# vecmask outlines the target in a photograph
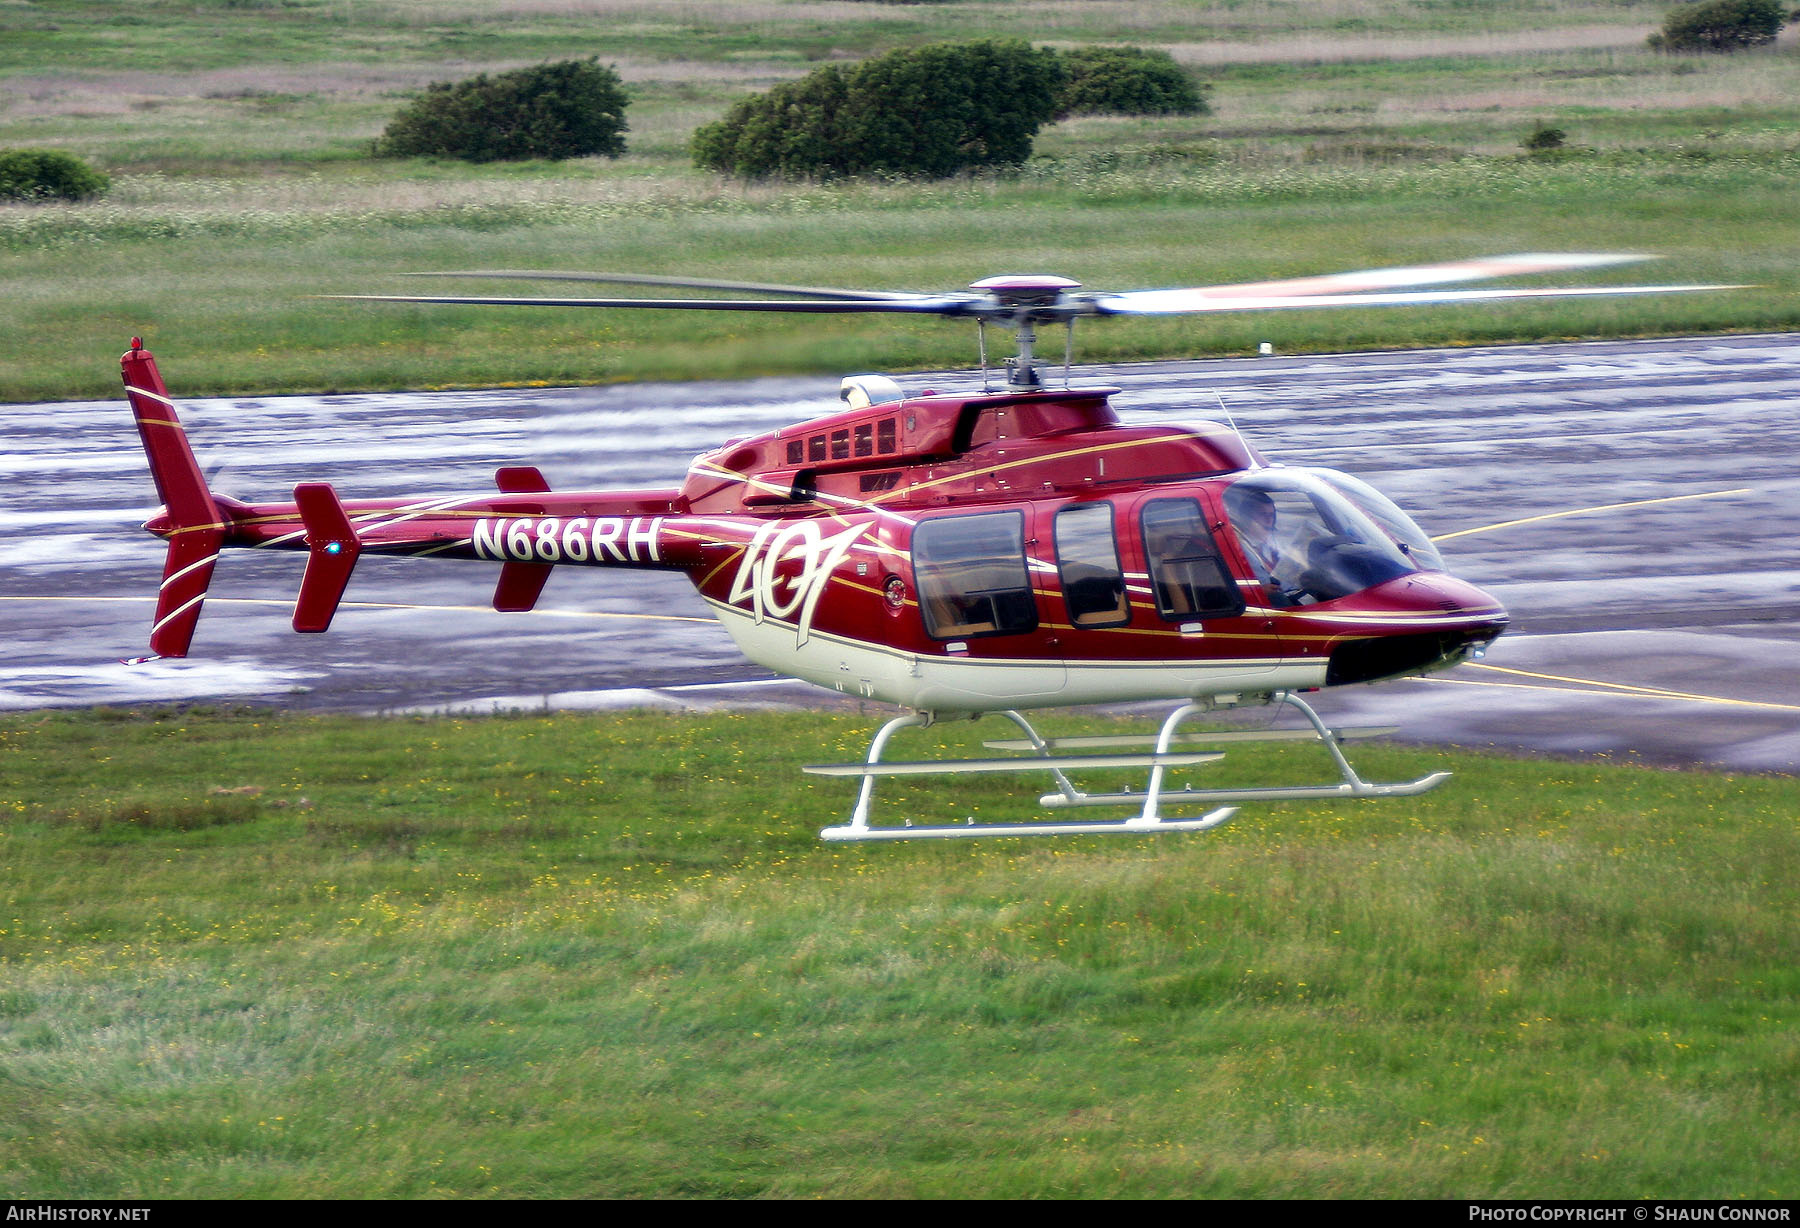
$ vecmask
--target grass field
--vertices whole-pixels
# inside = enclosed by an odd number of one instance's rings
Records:
[[[1389,804],[1258,806],[1209,836],[865,848],[823,846],[813,833],[846,813],[850,789],[799,776],[797,763],[857,755],[872,722],[845,715],[635,715],[381,721],[243,711],[15,715],[0,730],[0,1190],[13,1197],[811,1196],[1792,1197],[1800,1171],[1799,787],[1795,781],[1365,747],[1360,765],[1396,777],[1450,765],[1459,775],[1434,795]],[[1007,785],[897,788],[884,818],[1024,817]],[[1285,761],[1272,749],[1237,766],[1264,773]]]
[[[1646,250],[1669,259],[1618,279],[1755,283],[1756,291],[1618,302],[1111,323],[1082,329],[1079,353],[1099,360],[1245,352],[1266,339],[1289,351],[1800,326],[1800,65],[1791,31],[1775,52],[1728,57],[1656,57],[1641,46],[1660,3],[1431,3],[1384,0],[1103,5],[1042,2],[732,4],[529,2],[0,3],[0,145],[50,145],[89,156],[116,178],[105,201],[0,210],[0,399],[110,396],[116,355],[132,335],[147,336],[189,393],[523,384],[970,365],[970,331],[947,324],[525,310],[490,312],[334,303],[311,295],[417,290],[396,271],[492,267],[615,269],[866,287],[953,289],[997,271],[1052,270],[1100,287],[1196,284],[1515,250]],[[820,60],[934,38],[1008,33],[1061,44],[1126,40],[1170,46],[1212,83],[1213,115],[1167,119],[1076,118],[1046,130],[1023,172],[944,183],[736,184],[693,169],[685,157],[688,134],[746,92],[802,74]],[[617,64],[633,90],[629,154],[621,160],[487,166],[371,160],[366,149],[408,92],[431,80],[588,51]],[[1519,143],[1540,121],[1566,129],[1568,149],[1528,158]],[[482,282],[432,286],[486,292],[521,288]]]

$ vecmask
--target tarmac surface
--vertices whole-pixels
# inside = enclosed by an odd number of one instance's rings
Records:
[[[1132,422],[1230,417],[1274,461],[1335,466],[1375,484],[1438,537],[1451,569],[1502,599],[1515,622],[1484,660],[1437,677],[1321,692],[1316,706],[1339,721],[1401,725],[1406,740],[1790,773],[1800,765],[1800,334],[1077,367],[1076,384],[1120,386],[1114,405]],[[191,658],[126,666],[119,659],[143,653],[164,547],[139,529],[156,500],[124,400],[9,407],[0,430],[0,631],[10,649],[0,667],[0,709],[209,700],[372,711],[618,706],[831,705],[842,699],[747,665],[686,583],[674,575],[559,568],[536,612],[500,615],[488,608],[493,569],[365,557],[330,634],[298,637],[288,627],[303,556],[227,554],[218,566]],[[182,418],[215,490],[249,500],[287,500],[296,481],[330,479],[346,498],[490,490],[497,465],[537,464],[557,488],[675,485],[693,456],[721,442],[837,409],[836,379],[771,379],[677,385],[182,401]],[[902,376],[907,390],[967,388],[969,373]],[[179,401],[180,354],[158,356]]]

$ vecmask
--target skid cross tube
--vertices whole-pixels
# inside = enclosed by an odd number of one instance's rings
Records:
[[[872,740],[866,761],[861,764],[815,765],[803,769],[812,774],[861,776],[862,784],[849,824],[821,829],[820,838],[830,842],[855,842],[1069,834],[1153,834],[1164,831],[1202,831],[1222,824],[1236,813],[1236,807],[1221,807],[1197,816],[1162,817],[1156,812],[1162,774],[1167,767],[1197,765],[1223,758],[1216,752],[1170,752],[1163,736],[1153,754],[1115,755],[1051,756],[1050,746],[1016,710],[1000,712],[1024,732],[1036,756],[1013,759],[949,760],[926,762],[883,762],[880,757],[893,733],[903,728],[928,726],[935,721],[930,713],[908,713],[885,723]],[[869,822],[876,777],[887,775],[952,774],[967,772],[1049,771],[1057,784],[1062,804],[1082,804],[1087,795],[1075,788],[1062,769],[1073,767],[1145,767],[1151,768],[1151,788],[1144,795],[1128,795],[1145,803],[1139,816],[1121,821],[1072,821],[1018,824],[977,824],[972,819],[961,825],[874,827]]]
[[[1238,743],[1260,743],[1317,740],[1317,733],[1312,728],[1217,731],[1174,735],[1170,744],[1202,744],[1210,746]],[[1054,750],[1085,748],[1117,747],[1154,744],[1159,734],[1152,733],[1045,738],[1045,745]],[[1332,735],[1339,742],[1387,736],[1398,731],[1398,726],[1335,728]],[[1025,740],[987,740],[982,744],[990,749],[1018,751],[1035,749]]]
[[[1272,699],[1300,711],[1313,730],[1274,731],[1246,736],[1229,733],[1218,735],[1200,734],[1178,740],[1199,743],[1260,740],[1314,739],[1324,746],[1340,773],[1339,781],[1333,784],[1205,790],[1184,789],[1173,795],[1185,801],[1202,803],[1413,796],[1436,787],[1452,775],[1447,771],[1435,772],[1408,782],[1376,783],[1365,781],[1355,772],[1340,748],[1340,743],[1354,736],[1386,731],[1332,730],[1311,706],[1292,692],[1277,692]],[[1071,794],[1065,790],[1044,795],[1038,800],[1046,808],[1136,804],[1142,799],[1146,816],[1153,815],[1162,795],[1161,780],[1162,766],[1153,767],[1147,797],[1127,792],[1103,794]],[[1166,719],[1155,745],[1160,756],[1177,740],[1175,729],[1181,722],[1205,709],[1190,703],[1177,709]]]

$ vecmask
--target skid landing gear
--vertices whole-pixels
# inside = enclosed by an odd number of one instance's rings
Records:
[[[1205,831],[1229,821],[1239,807],[1224,804],[1197,815],[1163,815],[1163,802],[1172,798],[1183,807],[1245,801],[1411,796],[1433,789],[1451,775],[1440,771],[1409,782],[1383,784],[1363,781],[1340,750],[1343,741],[1388,734],[1393,728],[1333,729],[1300,697],[1284,691],[1272,699],[1300,711],[1312,729],[1177,734],[1181,723],[1210,709],[1191,702],[1174,709],[1154,737],[1130,735],[1045,739],[1015,710],[999,712],[1027,735],[1024,739],[986,742],[991,749],[1034,752],[1031,757],[926,761],[884,761],[880,758],[891,736],[902,728],[930,726],[935,720],[931,713],[912,713],[892,719],[876,733],[864,763],[807,766],[808,774],[861,777],[858,800],[848,824],[823,829],[819,836],[830,843],[1069,834],[1145,835],[1171,831]],[[1057,789],[1039,798],[1045,808],[1130,805],[1139,811],[1129,819],[1008,824],[916,825],[877,827],[869,822],[876,778],[883,776],[1028,772],[1049,770]],[[1168,768],[1197,766],[1223,758],[1221,750],[1172,750],[1175,745],[1219,746],[1224,744],[1312,739],[1325,746],[1341,776],[1334,784],[1206,790],[1164,788]],[[1064,773],[1070,770],[1148,767],[1145,791],[1089,794],[1075,787]],[[1152,743],[1151,753],[1060,754],[1054,752],[1140,745]]]

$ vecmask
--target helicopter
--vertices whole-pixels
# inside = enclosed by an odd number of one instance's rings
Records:
[[[1445,263],[1186,289],[1093,292],[1057,275],[1003,275],[946,294],[839,289],[633,274],[492,270],[425,275],[588,281],[762,297],[541,298],[346,294],[361,301],[593,308],[928,314],[978,323],[980,389],[908,392],[887,375],[846,376],[841,411],[724,444],[694,459],[679,486],[559,492],[535,466],[499,467],[492,494],[345,500],[328,481],[298,483],[291,502],[250,504],[209,490],[153,356],[134,337],[120,368],[162,506],[143,527],[169,544],[149,642],[153,656],[187,656],[219,553],[226,548],[300,551],[307,555],[292,620],[297,633],[326,632],[362,553],[468,560],[496,565],[495,611],[531,611],[557,567],[656,569],[683,572],[747,658],[777,673],[904,710],[879,728],[861,762],[809,766],[805,771],[861,781],[849,821],[819,832],[829,842],[1212,830],[1250,801],[1411,796],[1439,786],[1449,772],[1393,783],[1364,781],[1340,744],[1392,729],[1332,729],[1302,694],[1448,669],[1483,652],[1509,625],[1499,601],[1450,573],[1429,536],[1393,502],[1349,473],[1273,464],[1230,424],[1127,425],[1109,404],[1116,389],[1072,384],[1073,327],[1079,318],[1718,290],[1696,285],[1421,290],[1510,275],[1602,267],[1648,257],[1583,253],[1530,253]],[[1042,808],[1128,807],[1125,819],[891,825],[872,822],[876,780],[924,773],[1049,773]],[[1268,739],[1317,741],[1336,767],[1337,781],[1239,788],[1170,788],[1168,773],[1218,761],[1222,744]],[[987,743],[996,758],[895,761],[882,757],[897,731],[999,714],[1024,736]],[[1153,736],[1042,737],[1024,710],[1150,701],[1175,703]],[[1300,714],[1305,727],[1181,734],[1182,725],[1207,712],[1275,704]],[[1084,792],[1070,772],[1147,770],[1142,790]],[[1039,326],[1066,328],[1062,386],[1035,350]],[[1010,329],[1016,345],[997,388],[987,361],[986,327]]]

